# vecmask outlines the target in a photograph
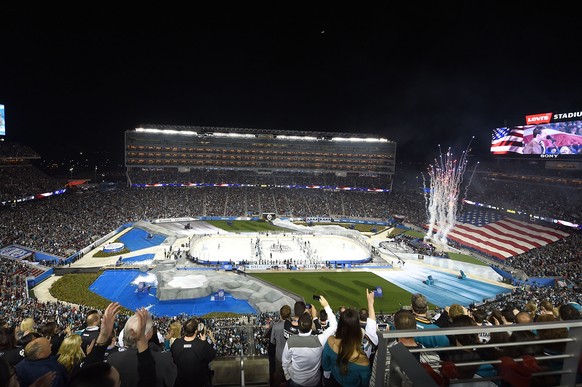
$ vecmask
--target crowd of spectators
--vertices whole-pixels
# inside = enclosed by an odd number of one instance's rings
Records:
[[[2,291],[0,294],[0,300],[3,302],[8,302],[25,297],[27,292],[23,291],[25,282],[29,272],[32,268],[27,264],[13,260],[5,259],[0,259],[0,288]]]
[[[0,246],[17,244],[65,258],[74,254],[123,224],[141,220],[199,215],[214,216],[243,216],[265,212],[275,212],[278,216],[312,217],[338,216],[389,220],[392,215],[402,215],[408,224],[422,226],[426,221],[425,195],[419,190],[404,189],[405,184],[399,184],[389,193],[372,193],[356,191],[336,191],[315,189],[265,188],[252,187],[142,188],[118,188],[111,190],[95,190],[68,192],[62,195],[0,207]],[[503,180],[492,180],[484,173],[473,178],[466,196],[473,200],[494,201],[496,205],[506,204],[525,211],[539,211],[556,217],[570,215],[572,220],[580,218],[579,190],[569,187],[550,189],[542,185]],[[580,233],[568,228],[572,235],[564,240],[512,257],[505,263],[523,271],[529,276],[563,276],[579,284],[581,253],[579,249]],[[42,173],[38,171],[18,175],[22,186],[34,186],[31,181],[51,181],[48,177],[38,178]],[[204,176],[211,181],[224,181],[235,176],[229,171],[208,171]],[[11,182],[17,178],[15,173],[8,178],[0,174],[0,195],[10,192]],[[302,175],[289,173],[277,175],[298,182]],[[0,167],[0,172],[17,168],[36,170],[32,166]],[[168,171],[140,171],[136,173],[162,175]],[[323,173],[320,177],[330,177]],[[396,178],[395,183],[402,183]],[[43,184],[43,189],[50,187]]]
[[[20,203],[16,206],[1,206],[0,211],[0,245],[17,244],[62,257],[70,256],[123,224],[143,220],[197,216],[244,216],[266,212],[272,212],[299,217],[314,216],[329,216],[332,210],[341,212],[332,215],[341,216],[355,216],[363,214],[371,218],[381,219],[389,214],[383,205],[390,197],[385,193],[342,192],[330,193],[318,190],[293,190],[278,188],[267,189],[251,188],[225,188],[219,187],[185,188],[167,187],[163,188],[120,188],[113,190],[97,190],[68,192],[42,199]],[[278,209],[277,202],[282,208]]]
[[[413,295],[413,304],[402,308],[423,324],[428,324],[434,329],[452,327],[486,325],[505,325],[554,321],[579,320],[582,296],[572,299],[570,294],[551,288],[524,288],[515,288],[512,293],[499,296],[495,299],[465,307],[455,304],[436,310],[426,310],[426,300],[423,311],[419,309],[419,303],[416,299],[427,300],[420,295]],[[69,374],[78,369],[86,355],[82,352],[72,364],[65,362],[65,346],[81,347],[81,340],[71,340],[76,335],[82,334],[88,320],[86,316],[102,313],[87,306],[76,306],[58,302],[41,303],[32,299],[7,300],[0,304],[0,359],[19,369],[17,364],[27,358],[27,352],[20,350],[37,337],[48,337],[53,355],[61,356],[59,362],[67,366]],[[149,339],[151,349],[156,348],[155,352],[170,352],[171,343],[163,344],[169,337],[170,326],[177,324],[182,328],[192,317],[206,325],[207,330],[212,333],[212,342],[218,357],[233,357],[255,355],[268,356],[270,339],[267,332],[277,319],[277,314],[272,312],[231,317],[199,319],[195,316],[181,315],[173,317],[153,317],[153,335]],[[564,352],[564,345],[538,345],[533,344],[516,347],[477,349],[478,358],[472,360],[498,361],[502,356],[519,357],[523,355],[558,355]],[[536,331],[524,337],[519,334],[489,334],[475,335],[471,340],[460,344],[477,346],[481,343],[500,343],[518,340],[537,340],[566,337],[567,331],[563,329],[559,331]],[[453,356],[454,351],[439,352],[440,345],[454,345],[458,337],[449,337],[450,343],[421,344],[432,349],[437,362],[446,360],[467,361],[465,357],[458,359]],[[395,329],[395,313],[400,311],[387,314],[375,314],[374,320],[380,328],[389,325],[391,330]],[[113,334],[118,335],[128,323],[129,315],[117,314],[113,327]],[[113,340],[107,344],[106,357],[123,350],[128,344]],[[495,375],[495,368],[485,368],[471,371],[478,377]],[[540,361],[540,366],[547,370],[554,370],[562,365]],[[462,318],[471,320],[469,325],[459,323]],[[340,318],[341,306],[334,313]],[[421,345],[418,337],[414,338],[417,347]],[[473,378],[472,373],[464,377]]]
[[[38,327],[50,322],[56,322],[60,330],[64,330],[68,327],[74,331],[79,331],[84,327],[87,313],[94,309],[89,305],[75,305],[59,302],[41,302],[33,298],[28,298],[26,285],[22,277],[13,276],[14,267],[22,264],[9,259],[0,259],[1,278],[0,289],[2,296],[0,304],[0,319],[5,325],[15,327],[28,318],[32,319]],[[205,320],[206,325],[213,331],[217,342],[217,356],[258,355],[267,354],[268,342],[264,334],[276,317],[275,311],[266,313],[239,315],[235,317],[212,317]],[[511,293],[501,294],[494,299],[486,300],[479,304],[471,305],[472,309],[479,309],[488,314],[495,310],[501,311],[509,308],[520,310],[531,308],[531,304],[536,305],[534,312],[540,313],[542,303],[547,302],[556,307],[571,303],[582,304],[582,294],[563,287],[544,287],[522,286],[514,289]],[[154,319],[155,326],[162,336],[167,336],[172,323],[179,322],[183,325],[192,316],[180,315],[171,317],[160,316]],[[393,313],[376,314],[377,323],[392,323]],[[119,315],[115,328],[119,332],[125,322],[125,315]],[[439,313],[436,309],[433,313]]]
[[[555,243],[549,244],[537,249],[531,250],[519,255],[508,258],[504,263],[509,266],[524,271],[528,276],[539,277],[557,277],[566,279],[577,285],[582,284],[582,252],[579,248],[582,244],[582,233],[574,233],[568,237]]]
[[[270,187],[124,188],[70,192],[61,195],[0,208],[0,247],[15,244],[64,257],[72,255],[123,224],[139,220],[200,215],[233,216],[273,212],[283,216],[338,216],[383,219],[395,214],[402,215],[408,223],[420,226],[426,221],[425,198],[421,190],[408,190],[397,186],[389,193],[277,188],[278,179],[288,178],[297,184],[306,184],[305,176],[290,174],[269,177]],[[570,229],[572,235],[562,240],[508,259],[503,263],[532,276],[565,278],[578,287],[518,287],[512,292],[471,307],[478,315],[511,317],[507,311],[531,311],[534,319],[541,314],[541,303],[551,303],[555,319],[560,317],[561,307],[571,303],[582,304],[582,297],[579,291],[582,269],[582,234]],[[38,331],[48,323],[56,322],[59,331],[82,329],[91,306],[71,305],[59,302],[40,302],[28,296],[25,284],[28,264],[0,258],[0,319],[6,328],[16,330],[25,319],[32,318]],[[472,182],[466,198],[537,214],[577,221],[582,220],[578,188],[549,189],[543,185],[524,182],[489,180],[484,173]],[[227,318],[208,318],[205,323],[214,333],[218,356],[267,355],[269,341],[264,337],[275,316],[272,312]],[[0,197],[13,199],[17,195],[35,194],[57,186],[55,182],[30,166],[0,167]],[[162,336],[167,335],[173,322],[185,323],[191,316],[155,317],[155,326]],[[211,179],[209,174],[202,176],[207,181],[220,182],[235,176],[224,171]],[[393,314],[376,315],[378,323],[392,324]],[[154,182],[149,171],[142,176],[137,172],[133,177],[140,181]],[[116,323],[116,332],[123,327],[126,317],[120,315]],[[249,174],[255,183],[265,182],[266,177]],[[341,178],[323,175],[325,179],[339,183]],[[28,177],[34,182],[27,184]]]
[[[529,214],[569,221],[578,224],[582,223],[582,211],[579,205],[581,196],[580,187],[570,187],[558,184],[546,184],[530,183],[526,181],[504,180],[492,179],[485,175],[476,175],[480,178],[474,178],[468,189],[467,198],[473,201],[488,204]]]
[[[39,159],[40,155],[30,147],[21,143],[4,141],[0,141],[0,159],[5,159],[14,162],[18,161],[22,159]]]
[[[178,167],[155,168],[130,167],[128,173],[130,182],[135,185],[154,184],[229,184],[276,187],[301,186],[311,186],[367,188],[390,188],[390,177],[360,176],[356,174],[349,174],[345,176],[339,176],[334,173],[318,173],[276,171],[268,174],[242,170],[206,169],[197,169],[193,168],[186,171],[179,171]]]
[[[2,187],[0,190],[0,202],[10,202],[43,193],[53,192],[64,188],[65,182],[52,179],[35,167],[30,165],[5,165],[0,167],[0,180]]]

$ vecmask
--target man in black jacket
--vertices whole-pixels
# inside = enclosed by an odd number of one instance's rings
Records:
[[[175,340],[170,348],[173,360],[177,367],[178,374],[176,380],[175,387],[201,387],[210,386],[212,373],[209,366],[210,362],[216,357],[215,340],[211,331],[207,329],[204,323],[192,318],[185,323],[184,328],[185,336]]]
[[[84,352],[87,353],[87,347],[99,336],[99,332],[101,321],[101,315],[98,310],[92,310],[87,313],[86,320],[86,327],[81,333],[82,342],[81,346]]]

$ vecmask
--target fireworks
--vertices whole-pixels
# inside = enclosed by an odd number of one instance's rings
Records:
[[[468,163],[467,158],[470,149],[471,141],[458,160],[454,158],[451,148],[450,147],[444,157],[439,143],[439,160],[435,159],[434,164],[429,165],[428,172],[430,179],[430,190],[425,189],[425,200],[428,218],[428,230],[426,235],[426,239],[431,239],[447,244],[447,236],[454,226],[456,222],[457,213],[463,178]],[[474,174],[476,166],[466,187],[468,188]],[[463,200],[466,195],[466,188],[463,194]]]

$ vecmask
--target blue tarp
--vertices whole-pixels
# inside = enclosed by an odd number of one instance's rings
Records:
[[[515,285],[528,285],[540,287],[549,287],[555,285],[555,278],[535,277],[530,277],[525,281],[514,278],[512,274],[499,268],[492,265],[491,268],[504,278],[510,280]]]
[[[228,312],[253,314],[257,312],[247,301],[234,298],[226,292],[224,301],[211,301],[211,295],[205,297],[192,299],[160,301],[156,296],[157,287],[153,286],[143,292],[137,292],[138,285],[132,283],[146,273],[136,270],[117,269],[119,270],[107,270],[88,288],[92,291],[109,300],[119,302],[128,309],[135,310],[140,307],[146,307],[154,316],[175,316],[181,314],[201,316],[213,312]]]
[[[510,273],[492,265],[491,268],[504,278],[507,279],[512,279],[513,277]]]
[[[530,277],[525,281],[519,280],[515,278],[512,280],[515,285],[528,285],[536,287],[551,287],[555,286],[555,281],[557,281],[553,278],[535,277]]]
[[[131,251],[136,251],[142,249],[156,246],[160,245],[164,241],[166,237],[162,235],[151,234],[144,230],[138,228],[134,228],[123,235],[118,239]],[[151,235],[151,238],[148,237]]]

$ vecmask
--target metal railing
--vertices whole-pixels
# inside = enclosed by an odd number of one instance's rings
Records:
[[[241,379],[240,387],[245,387],[245,379],[244,360],[243,352],[241,349],[240,356],[240,381]]]
[[[401,386],[404,381],[415,386],[430,387],[438,385],[413,354],[425,352],[442,352],[463,349],[470,350],[482,348],[500,348],[561,343],[565,343],[565,349],[563,353],[552,355],[536,355],[535,360],[541,365],[550,360],[561,360],[561,369],[550,371],[533,372],[531,376],[557,375],[559,379],[559,386],[576,386],[576,378],[581,359],[582,345],[582,320],[525,324],[429,329],[431,330],[397,330],[380,332],[378,349],[375,356],[376,367],[369,387]],[[547,329],[564,329],[568,330],[568,337],[559,339],[479,344],[464,346],[452,346],[433,348],[417,348],[408,350],[404,345],[400,344],[388,347],[389,343],[399,338],[488,333],[514,332],[521,331],[539,331]],[[501,364],[500,360],[456,362],[454,366],[476,366],[489,364],[494,367]],[[451,386],[456,382],[481,382],[486,380],[497,381],[502,380],[498,372],[497,375],[489,378],[481,378],[457,380],[450,380]],[[439,373],[442,363],[431,367]],[[390,357],[389,364],[385,363],[390,350]],[[522,362],[523,358],[515,358],[516,363]]]

